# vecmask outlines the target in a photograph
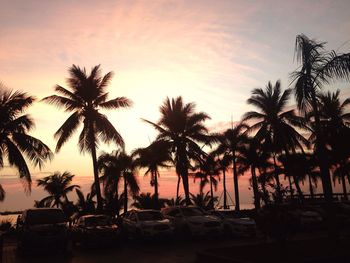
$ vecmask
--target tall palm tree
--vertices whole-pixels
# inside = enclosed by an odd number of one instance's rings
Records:
[[[67,142],[78,128],[81,123],[84,125],[79,137],[79,146],[81,152],[88,152],[92,155],[94,179],[96,189],[97,205],[98,210],[102,210],[102,202],[98,174],[97,160],[96,151],[100,142],[108,143],[112,142],[123,147],[124,147],[124,142],[121,136],[115,128],[109,121],[106,116],[98,111],[101,109],[117,109],[131,106],[132,102],[128,99],[124,97],[118,97],[114,99],[108,100],[108,92],[105,91],[112,78],[114,73],[110,72],[103,76],[100,67],[100,65],[93,67],[89,75],[87,74],[86,69],[73,65],[69,70],[69,78],[67,79],[68,89],[56,84],[55,91],[59,94],[48,96],[42,100],[61,108],[64,108],[66,112],[72,112],[70,116],[56,132],[54,137],[57,139],[56,152],[59,152],[63,144]]]
[[[15,167],[18,171],[20,178],[23,180],[26,192],[31,190],[31,174],[27,163],[26,158],[35,166],[42,168],[44,162],[51,159],[53,155],[48,146],[46,145],[40,140],[28,134],[35,126],[34,122],[30,115],[24,113],[25,110],[32,105],[35,100],[35,98],[19,91],[13,92],[6,89],[1,83],[0,86],[0,168],[4,167],[6,158],[9,165]]]
[[[214,152],[218,154],[231,157],[231,161],[233,165],[234,194],[235,198],[235,207],[236,211],[240,211],[239,188],[238,181],[237,160],[239,152],[243,145],[246,140],[246,135],[243,133],[248,129],[247,125],[241,123],[232,128],[227,130],[222,134],[218,136],[218,144],[217,148]]]
[[[294,150],[298,148],[302,150],[304,145],[307,145],[308,141],[297,131],[295,127],[301,128],[305,128],[303,119],[295,114],[294,110],[286,110],[288,101],[290,97],[292,90],[288,89],[282,92],[280,81],[277,81],[274,86],[269,82],[264,90],[260,88],[252,90],[252,96],[247,100],[248,104],[255,106],[259,111],[251,111],[246,113],[243,117],[243,121],[256,121],[248,130],[248,132],[256,131],[255,138],[260,141],[270,145],[276,172],[275,175],[277,194],[278,199],[280,202],[282,198],[281,193],[279,175],[278,177],[276,158],[283,151],[288,155],[290,150]]]
[[[227,203],[227,194],[226,177],[226,173],[230,164],[231,157],[229,155],[225,154],[221,157],[217,157],[217,161],[221,170],[223,177],[223,208],[225,209],[229,209],[229,205]],[[237,203],[236,206],[237,208]]]
[[[118,194],[119,184],[122,177],[123,179],[123,187],[124,191],[123,195],[124,205],[124,212],[128,211],[127,210],[128,204],[128,188],[134,196],[139,192],[139,187],[136,175],[135,167],[133,158],[126,153],[122,150],[118,150],[111,153],[112,154],[105,153],[100,156],[98,160],[98,166],[101,173],[101,180],[105,183],[105,188],[110,189],[106,191],[114,191],[116,199],[119,199]]]
[[[39,202],[42,203],[46,203],[53,207],[55,206],[58,207],[60,206],[63,207],[63,205],[69,202],[67,194],[75,189],[80,188],[80,186],[71,184],[74,177],[74,175],[66,171],[63,174],[56,172],[53,174],[37,180],[37,185],[43,187],[45,191],[46,191],[50,194]]]
[[[170,167],[169,165],[172,161],[169,142],[162,140],[158,140],[160,141],[155,141],[145,148],[141,148],[137,149],[133,152],[134,162],[134,166],[142,168],[147,168],[145,175],[151,174],[151,184],[154,188],[154,195],[155,207],[157,208],[159,204],[158,199],[159,199],[158,186],[159,168],[166,168]]]
[[[208,131],[203,122],[210,117],[204,112],[195,113],[195,103],[184,103],[181,96],[174,99],[167,98],[160,108],[161,116],[160,120],[156,123],[146,120],[145,121],[153,126],[159,133],[157,140],[161,139],[169,142],[171,146],[171,150],[174,155],[174,161],[176,169],[176,173],[181,177],[184,189],[186,202],[189,206],[190,202],[188,175],[188,170],[191,166],[191,160],[198,160],[204,153],[198,143],[210,143],[211,138],[208,133]]]
[[[318,94],[319,103],[320,119],[325,138],[325,142],[331,149],[331,158],[333,174],[333,182],[337,179],[341,182],[345,200],[348,200],[345,178],[348,176],[348,160],[350,156],[350,143],[348,139],[350,135],[350,114],[347,110],[347,108],[350,104],[350,98],[345,99],[341,104],[340,97],[340,91],[338,90],[333,93],[330,92]]]
[[[338,54],[334,51],[326,52],[324,48],[326,42],[320,42],[310,39],[302,33],[296,37],[295,50],[295,55],[300,67],[291,74],[296,99],[299,110],[306,112],[312,111],[314,115],[316,142],[318,146],[316,152],[319,162],[322,178],[321,176],[324,193],[328,208],[329,214],[331,217],[332,189],[329,170],[330,166],[327,157],[324,134],[321,128],[319,107],[317,101],[317,95],[324,85],[335,79],[344,79],[349,80],[350,74],[350,53],[344,54]]]

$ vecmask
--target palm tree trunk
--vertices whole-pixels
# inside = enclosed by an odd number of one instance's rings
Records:
[[[346,184],[345,177],[346,175],[342,173],[341,176],[342,186],[344,198],[344,200],[348,201],[348,197],[347,193]]]
[[[260,200],[258,186],[256,175],[255,168],[254,166],[251,166],[252,185],[253,186],[254,202],[255,208],[256,210],[260,210]]]
[[[289,184],[290,194],[292,201],[294,198],[294,189],[293,189],[291,180],[290,176],[287,176]]]
[[[124,213],[126,213],[128,209],[128,192],[127,185],[127,181],[125,177],[125,174],[124,177]]]
[[[98,173],[97,160],[96,152],[96,148],[95,146],[91,148],[91,153],[93,164],[94,177],[95,187],[97,202],[97,211],[100,212],[102,211],[102,200],[100,186]],[[95,137],[93,132],[91,128],[90,133],[90,138],[91,142],[95,142]]]
[[[234,186],[235,204],[235,209],[236,211],[240,211],[240,205],[239,194],[238,177],[236,162],[235,157],[234,155],[233,160],[233,174]]]
[[[277,165],[276,159],[276,155],[275,152],[273,156],[274,166],[274,172],[276,184],[277,198],[277,203],[283,202],[282,201],[282,196],[280,184],[279,175],[277,171],[278,166]]]
[[[311,177],[309,173],[308,177],[309,181],[309,190],[312,201],[314,198],[314,193]]]
[[[181,176],[177,175],[178,177],[177,183],[176,194],[176,200],[178,200],[179,196],[179,190],[180,186]]]
[[[223,173],[223,189],[224,193],[223,198],[223,205],[224,209],[225,209],[229,208],[227,206],[227,197],[226,182],[226,169],[224,168],[222,169]]]
[[[154,195],[155,209],[159,209],[160,208],[159,206],[158,187],[158,172],[156,171],[153,172],[154,180]]]
[[[214,202],[213,187],[212,178],[210,175],[210,188],[211,196],[211,200],[210,205],[211,203],[211,209],[214,209]]]
[[[186,172],[185,171],[182,175],[183,186],[184,188],[185,197],[186,205],[190,205],[191,204],[189,192],[188,174],[187,172]]]

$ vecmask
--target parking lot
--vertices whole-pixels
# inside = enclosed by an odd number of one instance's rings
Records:
[[[102,247],[99,248],[95,247],[91,248],[77,247],[74,248],[71,255],[66,256],[59,253],[53,253],[33,254],[25,256],[20,256],[17,251],[15,242],[5,243],[3,255],[3,263],[25,263],[29,262],[42,263],[50,262],[54,263],[58,262],[69,263],[88,263],[103,262],[154,263],[173,263],[177,262],[184,263],[196,262],[196,253],[204,249],[229,246],[245,243],[253,243],[258,241],[258,239],[242,238],[233,238],[231,239],[213,239],[182,241],[173,241],[141,242],[137,243],[133,242],[129,242],[126,244],[116,244],[115,246],[106,248]]]

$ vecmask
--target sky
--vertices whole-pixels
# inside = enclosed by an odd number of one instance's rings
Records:
[[[290,81],[289,74],[298,66],[293,59],[295,38],[297,34],[303,33],[312,38],[327,42],[326,49],[341,52],[350,52],[350,2],[346,0],[273,1],[197,0],[190,1],[182,0],[106,0],[102,1],[78,0],[71,1],[15,0],[0,0],[0,81],[11,89],[24,91],[37,97],[38,101],[29,110],[36,123],[36,129],[31,132],[55,150],[54,133],[69,115],[62,111],[39,100],[54,93],[53,87],[57,84],[67,87],[65,80],[68,75],[68,68],[74,64],[89,70],[100,63],[104,74],[112,70],[115,75],[108,89],[111,98],[125,96],[133,101],[133,108],[105,113],[124,138],[127,151],[146,146],[155,138],[156,134],[152,127],[143,122],[141,118],[157,121],[159,117],[159,107],[166,97],[182,96],[185,102],[196,102],[196,110],[208,113],[212,119],[206,123],[214,131],[220,131],[230,126],[231,120],[238,122],[244,112],[252,109],[246,102],[252,89],[265,86],[267,82],[281,79],[283,88],[288,88]],[[89,156],[79,154],[76,134],[43,170],[33,169],[33,179],[45,176],[55,171],[69,171],[81,178],[92,178],[92,164]],[[8,198],[0,206],[0,210],[14,208],[23,192],[14,169],[0,169],[0,182],[8,193]],[[343,96],[350,95],[348,83],[335,83],[330,89],[341,88]],[[33,185],[32,197],[24,199],[26,205],[41,192]],[[103,146],[98,151],[112,151],[116,146]],[[173,174],[165,173],[175,182],[176,178]],[[249,194],[242,202],[251,202]],[[245,183],[242,191],[250,191]]]

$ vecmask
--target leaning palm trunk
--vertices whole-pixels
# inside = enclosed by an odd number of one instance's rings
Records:
[[[309,188],[310,196],[313,201],[314,198],[314,193],[311,177],[310,173],[308,176],[309,182]]]
[[[240,207],[239,192],[238,179],[237,166],[235,158],[235,155],[233,158],[233,175],[234,185],[235,203],[235,209],[236,211],[240,211]]]
[[[226,182],[226,170],[227,169],[223,168],[223,192],[224,190],[223,197],[223,205],[224,209],[227,209],[228,208],[227,203],[227,197]]]
[[[176,200],[180,199],[179,198],[179,190],[180,186],[181,176],[177,175],[178,177],[177,183],[176,194]]]
[[[213,185],[212,178],[210,175],[210,188],[211,198],[210,205],[211,209],[214,209],[214,200]]]
[[[95,187],[97,202],[97,211],[100,212],[102,211],[102,200],[100,186],[98,172],[97,158],[96,153],[96,149],[95,144],[92,148],[91,146],[91,154],[93,163],[94,177]],[[95,138],[92,128],[90,131],[90,138],[91,142],[96,142]]]
[[[128,209],[128,191],[127,186],[128,186],[126,178],[126,175],[124,175],[124,213],[126,213]]]
[[[281,186],[280,184],[279,175],[277,171],[277,167],[276,156],[274,153],[273,157],[274,165],[274,172],[276,184],[277,198],[277,203],[283,202],[282,201]]]
[[[255,209],[258,210],[260,209],[260,200],[258,186],[256,174],[255,167],[253,166],[251,166],[252,185],[253,188],[254,200]]]

